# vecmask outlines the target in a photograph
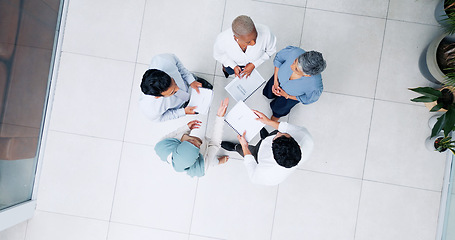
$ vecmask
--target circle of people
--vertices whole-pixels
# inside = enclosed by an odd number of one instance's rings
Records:
[[[323,90],[321,73],[327,65],[320,52],[314,51],[305,51],[298,47],[288,46],[277,53],[273,61],[274,73],[263,88],[263,96],[273,100],[269,103],[273,114],[269,117],[261,112],[253,110],[257,116],[256,120],[276,130],[269,133],[264,127],[260,131],[261,140],[254,146],[248,144],[244,133],[237,136],[238,143],[222,141],[224,118],[229,101],[228,97],[222,100],[218,109],[211,136],[206,136],[205,131],[202,135],[197,133],[203,123],[198,120],[193,120],[164,137],[155,147],[155,151],[161,160],[168,163],[178,172],[185,172],[192,177],[203,177],[210,167],[226,163],[230,156],[217,156],[220,148],[230,151],[237,151],[243,158],[250,179],[254,184],[276,185],[282,182],[296,169],[298,164],[307,160],[313,149],[313,138],[305,127],[277,121],[282,117],[287,115],[297,103],[309,104],[318,100]],[[141,84],[142,94],[139,101],[139,105],[144,114],[153,121],[165,121],[189,115],[198,114],[195,106],[188,106],[192,88],[199,94],[199,88],[214,89],[208,81],[194,75],[184,67],[180,60],[173,54],[161,54],[153,57],[149,69],[144,73]],[[217,35],[213,50],[213,57],[222,64],[222,70],[226,78],[233,74],[239,78],[248,78],[254,69],[267,60],[276,52],[276,38],[267,26],[255,24],[249,16],[241,15],[234,19],[230,28]]]

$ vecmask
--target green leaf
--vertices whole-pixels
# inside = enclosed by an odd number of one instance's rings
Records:
[[[442,116],[437,119],[437,121],[433,127],[431,137],[433,137],[437,135],[442,129],[445,124],[445,114],[442,115]]]
[[[443,95],[442,94],[439,90],[437,90],[431,87],[419,87],[417,88],[409,88],[409,90],[419,93],[425,96],[431,97],[435,97],[437,98]]]
[[[427,96],[422,96],[420,97],[416,97],[418,98],[411,99],[411,101],[416,102],[433,102],[437,100],[438,98],[439,97]]]
[[[446,115],[445,120],[444,127],[443,125],[444,135],[447,136],[451,132],[455,125],[455,110],[453,107],[449,107],[449,110],[443,115]]]
[[[431,112],[435,112],[440,110],[443,106],[443,105],[444,104],[440,103],[436,105],[429,111]]]

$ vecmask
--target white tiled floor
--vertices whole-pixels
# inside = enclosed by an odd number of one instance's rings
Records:
[[[426,120],[431,116],[425,108],[409,101],[413,94],[406,88],[431,85],[419,71],[419,60],[428,43],[441,32],[433,17],[436,0],[268,0],[262,1],[240,0],[128,0],[70,0],[69,5],[52,114],[38,196],[38,208],[33,219],[0,233],[1,240],[120,239],[208,240],[225,239],[240,240],[291,239],[332,240],[431,240],[435,239],[445,155],[425,151],[423,142],[430,133]],[[215,84],[214,107],[227,95],[223,90],[226,83],[219,66],[211,56],[213,43],[217,35],[228,26],[234,17],[241,14],[249,14],[255,22],[268,25],[277,36],[279,49],[289,45],[321,51],[329,64],[323,75],[325,91],[319,101],[307,106],[297,105],[289,115],[290,123],[307,126],[315,140],[315,149],[310,159],[282,184],[275,187],[264,187],[251,184],[240,159],[231,159],[226,165],[212,169],[203,178],[193,179],[175,172],[155,156],[153,147],[162,135],[187,122],[189,117],[163,123],[151,123],[140,113],[137,104],[141,77],[152,55],[165,52],[175,53],[187,68]],[[270,114],[268,102],[259,92],[246,101],[251,107]],[[269,60],[257,69],[266,79],[274,71]],[[235,133],[225,126],[225,139],[235,140]],[[207,121],[213,122],[213,111]]]

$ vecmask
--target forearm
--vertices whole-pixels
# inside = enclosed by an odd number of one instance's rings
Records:
[[[274,85],[278,85],[279,84],[278,79],[278,74],[279,68],[275,66],[274,71]]]
[[[224,119],[223,117],[217,116],[215,119],[215,125],[214,123],[213,133],[211,137],[210,136],[210,141],[209,145],[217,145],[219,146],[222,140],[223,129]]]
[[[296,96],[288,95],[287,94],[287,99],[297,100],[298,101],[297,97]]]
[[[241,144],[242,149],[243,153],[244,156],[248,155],[252,155],[248,147],[248,144]]]
[[[190,133],[190,129],[189,129],[188,125],[185,125],[172,132],[165,135],[161,140],[163,140],[169,138],[176,138],[180,140],[183,134],[188,134]]]
[[[163,122],[164,121],[175,119],[182,117],[186,115],[184,108],[180,108],[178,109],[169,109],[165,112],[159,117],[159,121]]]

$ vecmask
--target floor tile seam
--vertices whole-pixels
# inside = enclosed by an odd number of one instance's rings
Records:
[[[368,151],[372,126],[374,114],[375,105],[376,101],[377,89],[379,80],[379,76],[381,67],[381,62],[383,54],[387,25],[387,19],[384,23],[384,26],[382,39],[380,53],[378,63],[378,67],[376,77],[374,92],[373,97],[373,101],[371,109],[370,121],[369,124],[367,137],[366,141],[365,152],[363,163],[363,167],[362,171],[361,178],[364,179],[366,166],[367,165],[368,155]],[[390,0],[388,0],[388,5],[386,11],[386,19],[388,16],[390,5]]]
[[[381,102],[391,103],[405,105],[418,107],[422,108],[426,108],[425,105],[421,104],[415,104],[410,101],[408,102],[403,102],[391,100],[389,100],[378,98],[374,98],[374,101]]]
[[[191,234],[192,230],[192,226],[194,215],[196,202],[198,190],[199,183],[199,179],[198,177],[196,184],[196,186],[194,196],[192,210],[190,219],[190,223],[188,231],[189,234]]]
[[[394,100],[385,99],[374,97],[369,97],[356,95],[339,92],[329,91],[323,90],[323,93],[328,93],[333,94],[350,97],[361,98],[365,99],[382,101],[384,102],[397,103],[409,105],[416,106],[424,106],[420,104],[415,104],[411,102],[402,102]],[[378,79],[376,80],[376,84],[377,86]],[[376,88],[375,90],[375,95],[376,93]]]
[[[405,188],[409,189],[425,191],[427,192],[440,193],[442,192],[442,188],[441,190],[436,190],[424,188],[417,187],[400,184],[393,183],[370,179],[362,179],[363,182],[367,182],[374,183],[382,184],[392,186]]]
[[[387,18],[385,17],[372,16],[370,15],[361,14],[346,12],[337,11],[333,10],[318,8],[310,7],[306,6],[305,8],[308,10],[314,10],[326,12],[336,13],[340,14],[356,16],[361,17],[365,17],[369,18],[378,19],[387,20]]]
[[[292,7],[303,8],[307,7],[305,6],[300,6],[291,4],[281,3],[271,2],[264,0],[251,0],[254,2],[258,2],[270,4],[277,5]],[[306,6],[306,3],[305,4]]]
[[[109,221],[109,224],[113,223],[118,224],[127,225],[129,226],[142,228],[155,230],[164,231],[168,232],[181,234],[190,235],[190,233],[188,232],[182,232],[174,230],[165,229],[161,228],[147,226],[138,224],[126,223],[127,222],[114,221],[110,220],[112,221]]]
[[[275,219],[277,206],[279,193],[279,187],[280,187],[278,184],[276,194],[275,203],[272,219],[272,224],[270,232],[270,240],[272,240],[273,236],[273,231],[275,223]]]
[[[315,173],[325,175],[337,177],[349,179],[354,180],[362,181],[364,179],[357,177],[349,176],[338,174],[325,172],[313,170],[307,169],[305,169],[298,168],[295,170],[300,171]]]
[[[135,83],[134,79],[136,75],[137,67],[137,63],[140,49],[140,45],[141,41],[142,31],[144,24],[145,12],[147,5],[147,0],[144,0],[144,3],[142,16],[141,27],[140,26],[141,31],[140,31],[138,40],[137,45],[136,55],[135,64],[134,70],[132,74],[132,78],[128,103],[126,114],[125,125],[123,131],[122,142],[122,149],[123,147],[123,143],[125,142],[125,138],[127,130],[129,116],[131,104],[131,102],[133,95],[134,83]]]
[[[437,24],[433,24],[417,22],[405,20],[389,18],[387,18],[387,21],[393,21],[397,22],[410,23],[419,25],[428,26],[437,27],[441,27],[442,29],[441,25]]]
[[[77,218],[85,220],[92,220],[102,222],[109,223],[109,220],[92,217],[83,216],[74,214],[67,213],[54,211],[48,210],[39,209],[38,206],[35,210],[35,211],[39,211],[41,212],[64,216]]]
[[[52,132],[61,133],[78,136],[82,137],[86,137],[94,139],[103,140],[107,140],[115,142],[126,142],[121,139],[115,139],[103,137],[96,136],[84,134],[79,133],[69,132],[66,131],[49,128],[48,132],[49,131]]]
[[[362,181],[360,186],[360,190],[357,204],[357,210],[355,222],[354,231],[354,238],[353,238],[354,240],[358,238],[356,238],[357,232],[357,227],[359,218],[361,202],[363,189],[363,184],[364,182]]]
[[[191,236],[194,236],[208,238],[215,240],[226,240],[228,239],[224,239],[216,237],[206,236],[208,235],[193,234],[189,233],[191,234],[188,234],[190,239]]]
[[[226,9],[227,3],[228,0],[224,0],[223,13],[221,24],[220,32],[219,32],[220,34],[223,30],[224,26],[223,27],[224,23],[224,19],[226,15],[227,7]]]
[[[108,60],[125,63],[137,64],[140,62],[127,60],[113,58],[105,57],[97,55],[93,55],[89,54],[76,52],[70,51],[69,51],[62,49],[62,53],[76,55],[87,57],[95,58],[99,59]]]
[[[122,142],[119,157],[118,155],[119,160],[117,166],[117,171],[114,185],[113,190],[111,206],[110,208],[109,221],[110,222],[112,218],[114,209],[115,200],[117,193],[117,187],[119,178],[120,168],[123,157],[124,146],[125,144],[126,143]],[[109,223],[108,230],[110,229],[110,225]]]
[[[27,238],[28,233],[29,223],[30,219],[26,221],[26,225],[25,230],[24,239],[22,240],[26,240]]]
[[[307,15],[307,8],[305,7],[304,9],[302,23],[301,32],[299,42],[299,47],[303,45],[303,36],[305,24],[305,20]],[[306,5],[308,0],[306,0],[305,6]]]

